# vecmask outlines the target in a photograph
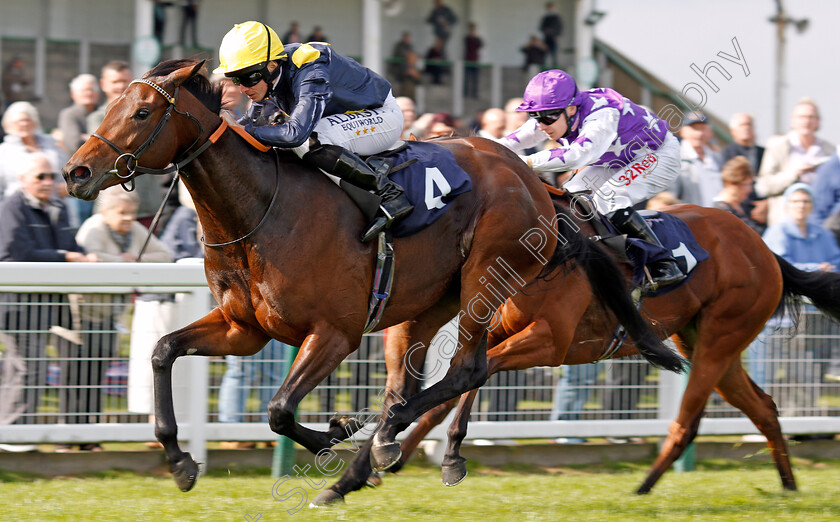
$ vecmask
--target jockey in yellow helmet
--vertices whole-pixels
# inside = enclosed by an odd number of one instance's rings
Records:
[[[329,44],[318,42],[283,45],[274,30],[260,22],[249,21],[234,26],[223,38],[219,52],[220,66],[213,72],[226,74],[253,103],[241,122],[253,136],[266,145],[292,149],[306,162],[363,189],[372,191],[381,198],[381,215],[371,216],[372,220],[361,239],[367,242],[395,221],[408,215],[413,209],[402,188],[387,177],[387,168],[374,171],[356,155],[373,155],[392,147],[400,137],[403,124],[402,112],[392,95],[390,83],[382,77],[352,60],[333,51]],[[278,124],[270,117],[281,111],[289,116]]]

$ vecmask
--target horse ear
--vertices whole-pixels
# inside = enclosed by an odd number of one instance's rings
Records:
[[[418,140],[416,136],[412,133],[411,133],[408,138],[408,141],[416,141]]]
[[[207,60],[202,60],[194,65],[192,68],[186,67],[177,70],[170,74],[169,78],[173,83],[175,87],[179,86],[200,72]]]

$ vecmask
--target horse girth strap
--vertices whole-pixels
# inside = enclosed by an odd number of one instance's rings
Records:
[[[393,255],[394,251],[393,235],[389,229],[379,233],[377,259],[367,321],[364,330],[365,335],[374,330],[380,321],[389,297],[393,279],[394,267]]]

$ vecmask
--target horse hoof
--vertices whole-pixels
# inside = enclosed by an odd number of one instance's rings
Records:
[[[344,502],[344,496],[337,492],[331,489],[327,489],[319,494],[309,505],[310,508],[317,508],[325,506],[333,505]]]
[[[395,441],[379,445],[374,445],[371,450],[371,463],[373,471],[377,472],[386,470],[398,462],[402,455],[400,442]]]
[[[354,417],[347,416],[343,416],[336,414],[330,419],[329,424],[331,430],[336,429],[341,430],[343,437],[341,440],[345,440],[353,435],[365,426]]]
[[[466,467],[466,462],[458,462],[457,464],[451,465],[442,465],[442,481],[445,486],[450,487],[455,486],[465,479],[468,473]]]
[[[175,463],[170,466],[170,470],[176,483],[176,484],[181,491],[186,492],[192,489],[198,477],[198,467],[197,465],[189,453],[184,453],[185,456],[182,460]]]
[[[379,487],[383,481],[380,474],[375,472],[370,474],[370,475],[366,481],[366,486],[373,488]]]

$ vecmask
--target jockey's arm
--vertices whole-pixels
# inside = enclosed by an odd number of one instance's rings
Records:
[[[618,135],[619,111],[613,108],[602,108],[588,116],[582,123],[582,127],[577,139],[569,144],[565,139],[560,141],[560,147],[554,149],[540,151],[528,156],[520,156],[532,169],[542,171],[568,171],[582,168],[596,161],[607,152]]]
[[[292,86],[297,103],[289,116],[284,123],[249,128],[245,129],[261,142],[267,145],[284,148],[292,148],[300,146],[309,138],[316,124],[323,116],[327,103],[332,95],[327,69],[321,63],[311,63],[301,69],[296,76]]]
[[[249,132],[263,144],[276,147],[287,148],[297,147],[308,139],[317,122],[323,115],[326,103],[322,96],[313,96],[299,100],[288,119],[283,123],[279,124],[259,126],[248,125],[245,129]]]
[[[518,154],[520,154],[529,148],[537,147],[543,144],[546,140],[550,139],[546,133],[539,129],[537,121],[529,118],[522,126],[508,135],[498,139],[493,140],[505,146]]]

